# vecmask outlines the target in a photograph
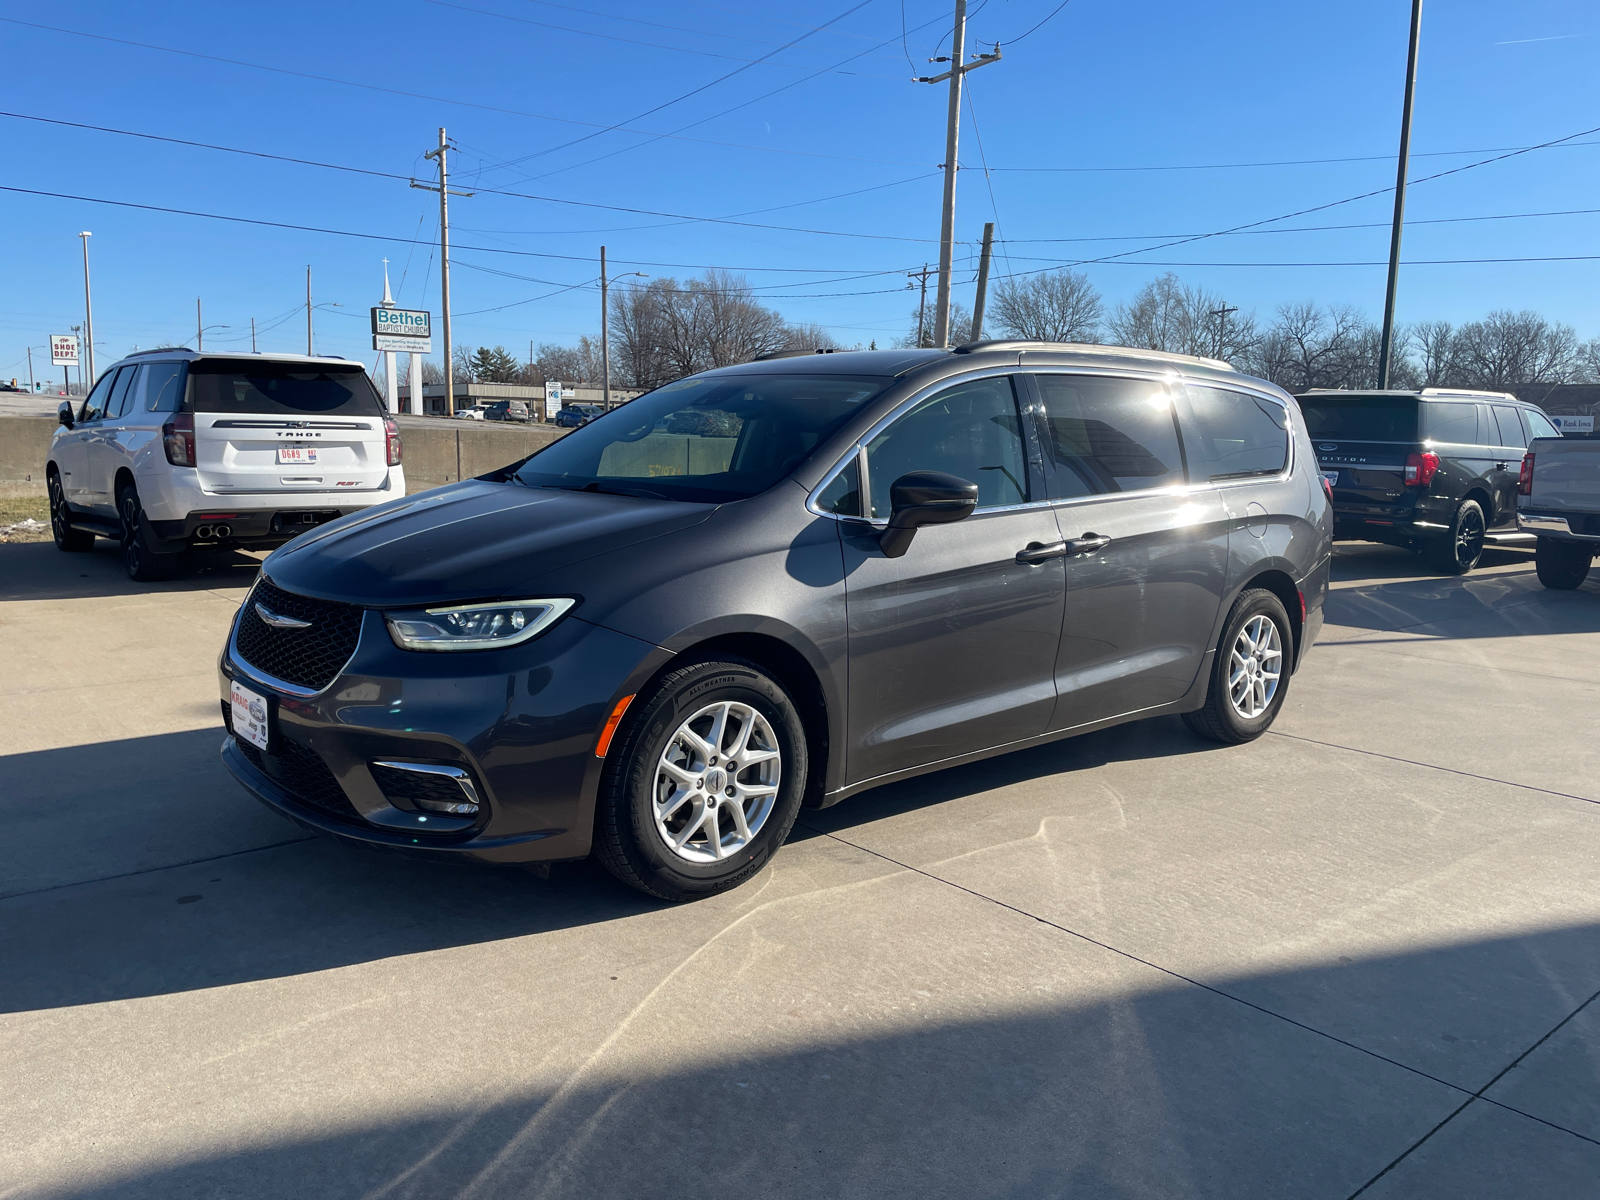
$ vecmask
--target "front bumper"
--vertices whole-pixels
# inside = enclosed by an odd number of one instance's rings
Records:
[[[668,655],[652,645],[569,616],[533,642],[503,651],[424,653],[399,650],[389,637],[379,611],[366,610],[354,653],[332,682],[314,694],[273,677],[242,659],[232,632],[218,666],[225,721],[229,718],[232,680],[267,698],[271,733],[266,754],[230,735],[221,756],[238,781],[262,803],[301,825],[350,841],[442,856],[508,862],[579,858],[589,853],[602,761],[592,752],[605,721],[619,697],[633,694]],[[449,817],[422,811],[403,797],[386,795],[370,766],[393,761],[454,766],[469,774],[481,803],[475,817]]]

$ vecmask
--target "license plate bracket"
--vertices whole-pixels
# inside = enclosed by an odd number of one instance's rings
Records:
[[[231,716],[234,735],[264,751],[269,750],[270,736],[270,706],[267,698],[233,680],[231,684]]]
[[[276,448],[277,454],[276,462],[280,465],[310,465],[317,463],[317,448],[313,446],[285,446],[281,445]]]
[[[1320,473],[1323,480],[1327,483],[1329,487],[1337,487],[1339,483],[1340,470],[1323,470]]]

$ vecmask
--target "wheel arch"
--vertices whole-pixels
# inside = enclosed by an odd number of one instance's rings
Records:
[[[111,494],[113,501],[119,495],[125,486],[131,486],[137,490],[137,484],[132,470],[125,465],[118,467],[112,483]]]
[[[1473,500],[1477,502],[1484,516],[1486,530],[1494,524],[1497,515],[1492,495],[1486,484],[1479,480],[1469,487],[1462,497],[1462,503],[1468,500]]]
[[[1230,611],[1241,595],[1252,589],[1265,589],[1276,595],[1284,607],[1289,619],[1294,647],[1294,662],[1297,667],[1303,652],[1303,630],[1304,620],[1302,615],[1300,591],[1292,577],[1279,567],[1270,567],[1256,572],[1243,584],[1228,605]]]

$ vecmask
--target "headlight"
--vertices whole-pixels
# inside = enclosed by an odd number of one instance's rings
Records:
[[[532,599],[434,608],[417,611],[384,613],[392,640],[403,649],[422,651],[459,651],[493,649],[515,645],[533,638],[560,619],[576,602],[571,599]]]

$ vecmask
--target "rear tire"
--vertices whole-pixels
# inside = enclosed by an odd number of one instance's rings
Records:
[[[1539,580],[1544,587],[1557,590],[1575,590],[1583,585],[1591,568],[1592,556],[1587,546],[1540,537],[1536,543],[1536,571]]]
[[[807,779],[807,740],[798,712],[784,689],[757,664],[734,657],[692,663],[670,672],[634,702],[609,749],[596,813],[595,854],[608,871],[625,884],[673,903],[694,900],[737,887],[759,871],[784,842],[798,814]]]
[[[1288,615],[1276,594],[1265,589],[1252,589],[1241,594],[1230,612],[1216,650],[1205,707],[1182,714],[1184,722],[1198,735],[1223,744],[1241,744],[1258,738],[1268,730],[1281,709],[1289,682],[1294,643]]]
[[[182,570],[182,554],[157,554],[151,550],[141,527],[142,508],[135,488],[131,485],[124,485],[117,494],[117,508],[122,527],[121,541],[125,568],[130,578],[137,582],[151,582],[171,579]]]
[[[1429,547],[1429,557],[1439,571],[1448,575],[1464,575],[1476,567],[1480,561],[1485,541],[1486,525],[1482,507],[1476,500],[1463,500],[1457,510],[1448,536]]]
[[[95,535],[91,532],[73,528],[70,523],[70,514],[58,475],[53,473],[48,478],[48,491],[51,523],[53,536],[56,547],[63,552],[81,552],[93,550]]]

